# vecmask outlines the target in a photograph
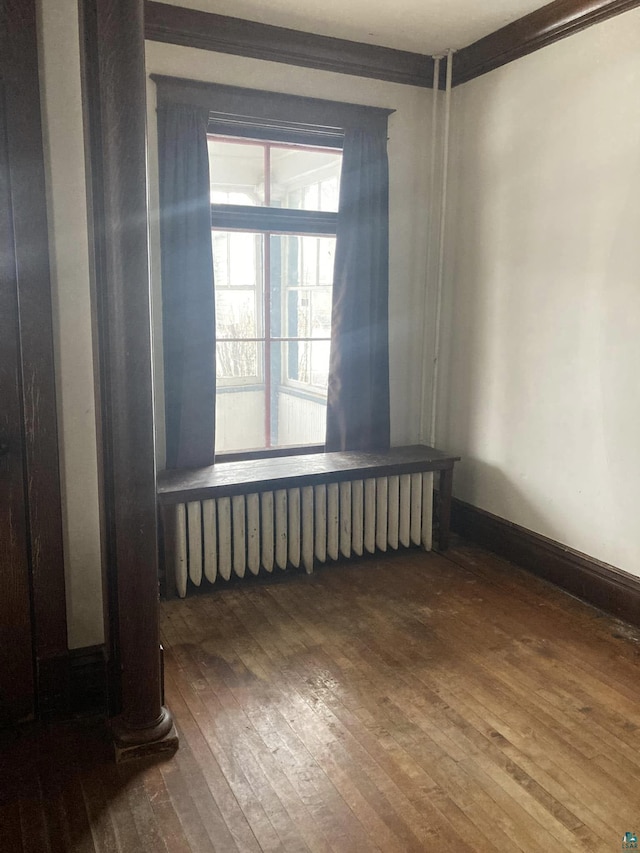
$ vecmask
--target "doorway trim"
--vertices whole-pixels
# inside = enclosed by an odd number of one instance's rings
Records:
[[[0,75],[7,127],[7,154],[12,206],[16,274],[19,304],[22,402],[28,557],[31,587],[37,711],[41,715],[68,705],[68,658],[61,491],[58,443],[49,242],[39,80],[36,11],[35,0],[0,0],[0,29],[3,41],[0,51]]]

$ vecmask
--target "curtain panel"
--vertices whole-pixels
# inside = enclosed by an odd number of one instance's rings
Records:
[[[164,368],[166,442],[166,468],[185,468],[206,466],[214,463],[216,378],[215,339],[215,304],[212,251],[209,165],[207,145],[208,110],[197,106],[168,103],[159,105],[158,116]]]
[[[388,170],[386,123],[377,129],[345,129],[334,273],[331,347],[328,388],[326,450],[372,450],[389,448],[390,438],[388,328]]]

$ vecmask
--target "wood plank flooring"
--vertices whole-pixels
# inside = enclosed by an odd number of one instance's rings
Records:
[[[176,718],[182,746],[174,758],[115,767],[106,738],[90,728],[54,727],[41,734],[25,732],[5,744],[0,781],[0,851],[104,851],[223,852],[352,853],[375,851],[513,851],[620,851],[624,832],[640,832],[640,632],[606,616],[480,549],[459,542],[444,556],[416,552],[320,568],[313,576],[294,575],[278,583],[253,584],[161,604],[161,624],[165,653],[166,699]]]

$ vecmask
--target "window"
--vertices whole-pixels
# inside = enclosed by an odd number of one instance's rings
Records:
[[[212,465],[216,451],[262,454],[266,448],[282,455],[301,445],[367,449],[389,446],[388,364],[388,195],[387,120],[393,110],[156,75],[151,75],[158,88],[158,134],[161,222],[164,389],[167,467],[182,468]],[[337,272],[336,312],[330,309],[334,258]],[[329,352],[334,356],[328,405],[326,392]],[[218,280],[215,293],[211,285],[214,264]],[[336,211],[339,195],[345,200],[345,210]]]
[[[211,185],[212,239],[216,301],[217,412],[216,417],[216,452],[249,450],[324,443],[331,326],[331,307],[336,225],[342,153],[336,141],[326,146],[287,141],[286,135],[268,140],[211,133],[208,138]]]

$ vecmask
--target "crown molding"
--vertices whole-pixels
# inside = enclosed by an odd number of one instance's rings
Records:
[[[433,85],[434,61],[430,56],[391,48],[309,33],[187,8],[170,4],[145,0],[145,37],[150,40],[323,70],[427,88]],[[640,5],[640,0],[556,0],[456,52],[454,57],[453,86],[461,84],[582,30]],[[440,71],[440,89],[444,88],[445,66],[443,61]]]
[[[554,1],[473,43],[457,52],[454,57],[453,86],[459,85],[600,22],[639,6],[640,0],[554,0]]]
[[[314,34],[147,0],[145,4],[145,38],[151,40],[300,66],[428,88],[432,86],[434,61],[430,56],[374,45]]]

